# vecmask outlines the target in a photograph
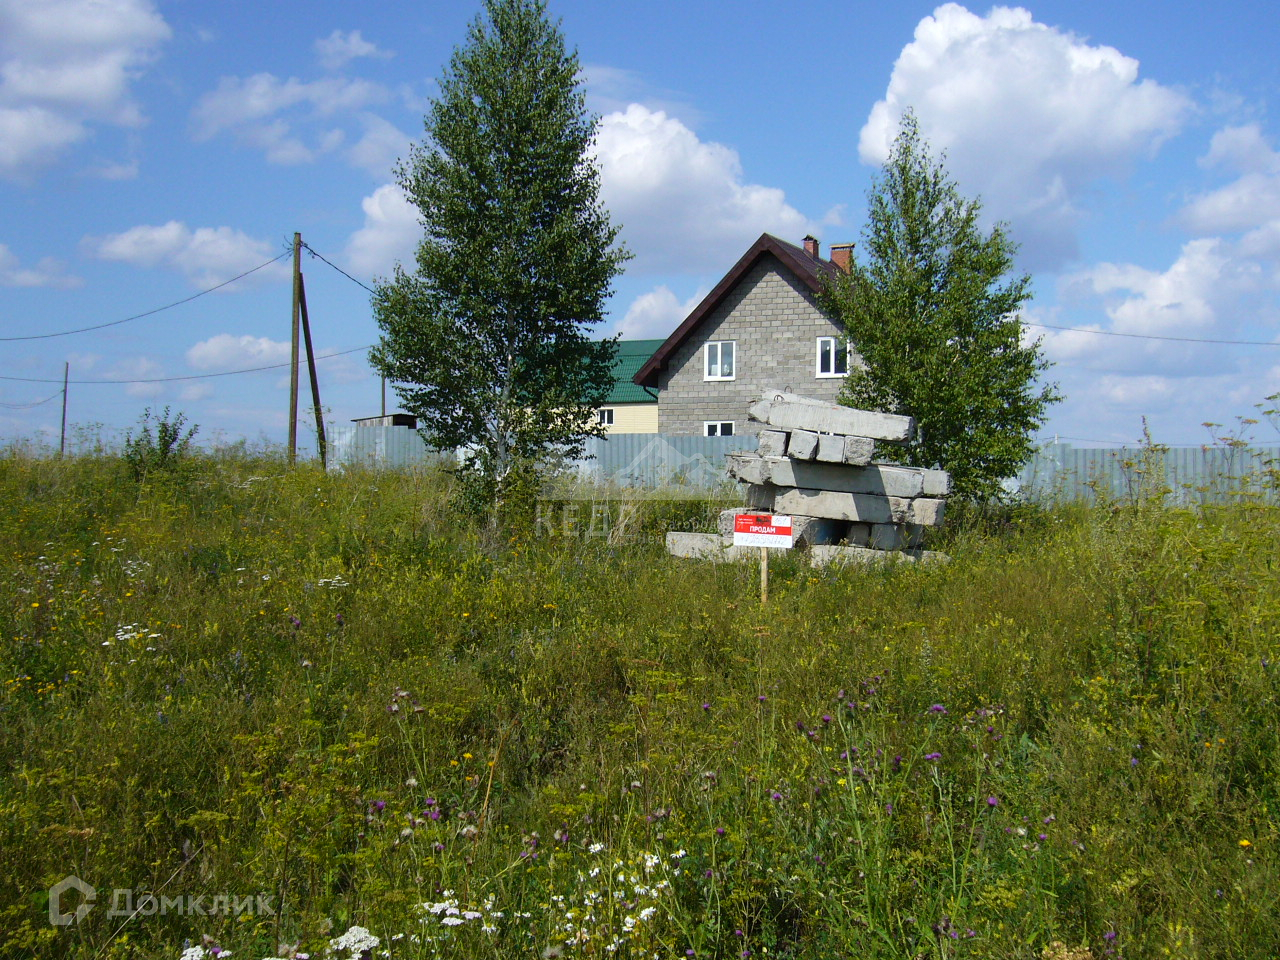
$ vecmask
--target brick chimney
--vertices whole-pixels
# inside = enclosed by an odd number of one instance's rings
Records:
[[[830,258],[832,263],[842,272],[846,274],[850,272],[851,264],[852,251],[855,245],[854,243],[831,244],[831,253]]]
[[[806,235],[803,240],[803,247],[806,254],[815,259],[820,259],[820,243],[816,238],[811,235]]]

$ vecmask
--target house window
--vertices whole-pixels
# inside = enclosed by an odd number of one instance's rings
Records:
[[[842,338],[832,337],[818,337],[817,342],[817,353],[816,376],[820,378],[827,377],[840,377],[848,374],[848,342]]]
[[[735,341],[710,341],[705,346],[705,357],[704,380],[735,380]]]
[[[708,421],[704,423],[704,436],[710,437],[721,436],[734,436],[734,425],[733,421]]]
[[[614,408],[602,408],[597,411],[598,419],[598,424],[606,426],[610,426],[614,425]]]

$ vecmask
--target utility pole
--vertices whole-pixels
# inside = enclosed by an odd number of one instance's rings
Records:
[[[293,289],[289,412],[288,429],[288,457],[290,465],[296,464],[299,361],[299,344],[301,281],[300,259],[301,245],[300,232],[295,232],[293,246]]]
[[[322,416],[317,373],[311,335],[303,275],[299,273],[297,278],[302,326],[308,366],[318,444],[318,451],[322,464],[322,469],[327,469],[327,441]]]
[[[64,362],[64,380],[62,396],[61,434],[60,443],[60,457],[65,454],[66,427],[66,422],[68,391],[69,361]]]

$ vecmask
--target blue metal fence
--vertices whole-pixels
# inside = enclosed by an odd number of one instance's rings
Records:
[[[1031,500],[1134,499],[1164,492],[1169,503],[1219,502],[1249,491],[1277,500],[1274,480],[1280,464],[1280,445],[1237,449],[1225,447],[1131,448],[1080,448],[1064,443],[1044,446],[1009,485]],[[707,490],[727,485],[723,458],[729,453],[755,450],[755,436],[709,437],[650,434],[619,434],[588,440],[585,457],[569,465],[582,479],[615,486]],[[415,431],[405,427],[344,427],[330,427],[331,464],[384,468],[408,468],[446,461],[450,455],[429,450]]]

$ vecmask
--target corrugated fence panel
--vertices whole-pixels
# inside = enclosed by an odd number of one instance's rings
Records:
[[[425,466],[440,461],[441,454],[429,449],[416,431],[404,426],[333,426],[326,429],[330,452],[330,463],[335,466],[359,466],[369,468],[405,469]]]
[[[1140,448],[1076,448],[1064,443],[1043,447],[1018,476],[1022,494],[1034,500],[1094,500],[1100,495],[1113,499],[1130,500],[1150,498],[1162,493],[1169,504],[1224,502],[1246,495],[1259,495],[1274,502],[1277,491],[1266,487],[1267,472],[1280,467],[1280,447],[1272,446],[1235,449],[1227,447],[1186,447],[1144,450]]]
[[[1043,447],[1010,485],[1032,500],[1092,500],[1100,496],[1124,500],[1147,498],[1164,489],[1167,502],[1178,504],[1228,501],[1246,493],[1263,495],[1274,503],[1280,492],[1262,483],[1268,472],[1280,468],[1280,445],[1237,450],[1226,447],[1189,447],[1149,450],[1138,448],[1076,448],[1067,442]],[[587,441],[586,457],[572,465],[584,479],[614,485],[652,488],[669,487],[708,490],[728,485],[723,463],[725,454],[756,450],[755,436],[714,437],[650,434],[616,434]],[[448,459],[449,455],[428,449],[416,431],[406,427],[332,426],[328,430],[332,464],[399,469],[426,466]]]
[[[724,467],[724,455],[735,452],[755,451],[758,440],[753,436],[708,437],[653,434],[615,434],[607,438],[593,438],[588,441],[585,460],[577,464],[582,475],[601,482],[625,486],[659,487],[672,486],[709,489],[724,485],[728,479]]]

